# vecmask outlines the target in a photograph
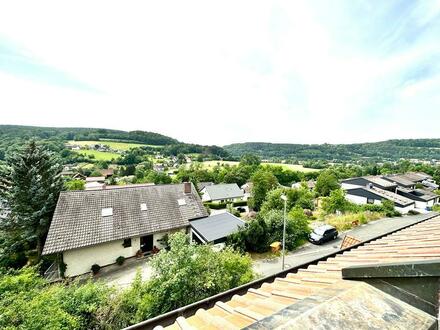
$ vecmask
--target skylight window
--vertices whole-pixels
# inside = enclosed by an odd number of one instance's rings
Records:
[[[147,204],[145,203],[141,203],[140,205],[141,211],[147,211]]]
[[[102,215],[102,217],[106,217],[114,215],[113,214],[113,208],[103,208],[101,213]]]
[[[181,206],[187,205],[186,204],[185,198],[184,200],[183,198],[181,199],[176,200],[178,201],[178,205]]]

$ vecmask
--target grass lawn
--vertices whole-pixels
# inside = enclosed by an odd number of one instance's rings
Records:
[[[216,166],[218,164],[222,165],[226,165],[227,164],[231,166],[236,165],[240,164],[239,163],[238,161],[221,161],[213,160],[211,161],[205,161],[203,162],[203,166],[206,168],[212,168]]]
[[[103,140],[99,141],[70,141],[67,143],[83,146],[101,144],[107,145],[111,148],[115,150],[125,151],[130,149],[133,148],[144,146],[156,147],[158,148],[161,146],[156,146],[144,144],[136,143],[120,142],[112,141]]]
[[[264,164],[275,166],[280,166],[286,169],[288,169],[293,171],[306,172],[314,172],[319,171],[318,169],[306,168],[302,166],[304,165],[292,164],[273,163],[266,163]]]
[[[266,165],[280,166],[286,169],[293,170],[291,171],[307,172],[311,172],[320,171],[317,169],[306,168],[301,165],[292,164],[272,163],[263,163],[263,166]],[[223,164],[227,164],[231,166],[240,164],[236,161],[219,161],[213,160],[215,161],[207,161],[203,162],[204,167],[208,168],[212,168],[218,164],[222,165]]]
[[[108,152],[104,152],[93,150],[78,150],[80,151],[75,151],[78,152],[80,154],[87,155],[85,156],[92,155],[93,155],[95,160],[100,161],[111,161],[112,159],[116,159],[120,157],[120,155],[116,153]]]

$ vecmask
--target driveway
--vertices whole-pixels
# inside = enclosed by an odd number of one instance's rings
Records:
[[[407,216],[391,218],[385,218],[370,222],[368,224],[362,225],[353,229],[339,234],[339,236],[336,240],[320,245],[315,245],[307,243],[297,250],[288,253],[285,257],[285,268],[290,268],[319,258],[331,253],[339,251],[343,237],[347,234],[363,241],[388,233],[418,222],[424,219],[429,219],[439,214],[431,211],[430,213],[411,216]],[[280,271],[282,267],[282,257],[276,258],[255,260],[253,264],[254,271],[263,276],[268,276]]]
[[[126,260],[124,264],[120,266],[118,265],[111,265],[102,269],[98,275],[94,277],[96,280],[100,280],[104,282],[108,285],[117,287],[122,289],[129,286],[133,281],[135,277],[138,270],[140,270],[142,276],[142,280],[147,280],[151,277],[152,271],[151,267],[149,266],[148,259],[150,258],[143,258],[139,259],[135,258],[131,258]]]

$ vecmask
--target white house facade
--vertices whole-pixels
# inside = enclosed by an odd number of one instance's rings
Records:
[[[189,183],[157,186],[133,185],[126,188],[100,190],[92,191],[70,191],[61,193],[57,205],[42,255],[60,254],[64,263],[67,267],[64,275],[71,277],[90,272],[92,265],[96,264],[102,267],[115,263],[118,257],[130,258],[137,255],[148,254],[155,250],[163,248],[162,240],[165,235],[180,230],[187,230],[189,226],[189,220],[201,218],[208,215],[193,185]]]

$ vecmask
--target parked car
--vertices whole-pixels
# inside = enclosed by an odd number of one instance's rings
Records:
[[[314,244],[320,244],[336,239],[338,236],[338,232],[335,227],[328,225],[324,225],[314,229],[310,235],[309,233],[309,241]]]
[[[237,210],[238,211],[241,213],[246,212],[246,209],[243,207],[238,207]]]

